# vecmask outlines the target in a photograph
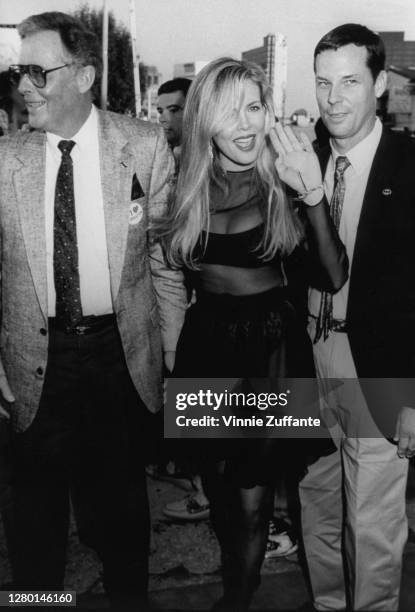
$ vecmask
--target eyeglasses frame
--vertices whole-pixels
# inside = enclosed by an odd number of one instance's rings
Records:
[[[61,69],[73,65],[73,62],[71,62],[54,68],[45,70],[41,66],[34,64],[14,64],[9,66],[9,74],[13,73],[13,71],[20,71],[20,76],[19,83],[22,77],[26,74],[33,85],[39,89],[43,89],[47,83],[47,74]],[[40,69],[44,84],[40,86],[35,83],[31,77],[28,71],[29,67],[35,67]]]

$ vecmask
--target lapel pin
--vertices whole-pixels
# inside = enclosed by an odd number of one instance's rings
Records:
[[[386,196],[390,196],[392,194],[392,190],[389,188],[384,188],[382,191],[382,195]]]
[[[127,164],[123,161],[121,161],[121,165],[125,168],[129,167],[127,165]]]
[[[131,202],[130,206],[129,215],[129,224],[132,225],[136,225],[141,221],[143,214],[143,210],[142,205],[135,201]]]

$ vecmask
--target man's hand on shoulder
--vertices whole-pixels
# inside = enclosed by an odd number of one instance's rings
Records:
[[[409,459],[415,455],[415,408],[404,406],[400,411],[398,417],[394,441],[398,442],[398,447],[397,452],[399,457]]]
[[[9,419],[10,415],[8,411],[4,406],[4,402],[12,403],[16,400],[10,388],[6,375],[1,367],[0,374],[0,390],[1,394],[0,403],[0,418],[4,418]]]

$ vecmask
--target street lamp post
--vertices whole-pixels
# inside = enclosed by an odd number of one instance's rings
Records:
[[[136,116],[139,117],[141,110],[141,93],[140,89],[139,68],[139,64],[138,57],[136,51],[136,41],[137,37],[136,32],[136,23],[135,4],[135,0],[130,0],[129,4],[130,20],[130,28],[132,48],[133,62],[134,87],[135,91],[135,100]]]
[[[103,6],[102,19],[102,56],[103,68],[101,84],[101,108],[106,111],[107,105],[108,83],[108,11],[107,0],[104,0]]]

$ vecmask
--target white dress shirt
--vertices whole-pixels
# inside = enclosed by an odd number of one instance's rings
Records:
[[[81,300],[83,316],[110,314],[113,310],[110,286],[110,281],[101,178],[100,162],[98,112],[93,105],[90,114],[80,130],[70,139],[76,143],[71,152],[73,164],[75,208]],[[53,242],[54,208],[56,178],[61,161],[61,153],[57,146],[62,139],[55,134],[47,133],[45,187],[45,218],[48,296],[48,317],[55,317],[56,296],[54,282],[53,257]]]
[[[344,173],[345,193],[339,229],[339,235],[346,248],[351,267],[356,238],[356,234],[369,174],[375,153],[380,141],[383,126],[377,117],[374,127],[368,136],[356,145],[345,154],[351,164]],[[335,167],[337,157],[344,154],[339,153],[331,140],[331,152],[324,179],[325,193],[329,203],[333,192]],[[333,318],[341,320],[346,319],[347,304],[349,289],[349,279],[338,293],[333,296]],[[315,289],[310,289],[309,296],[309,311],[312,316],[317,317],[319,312],[321,292]]]

